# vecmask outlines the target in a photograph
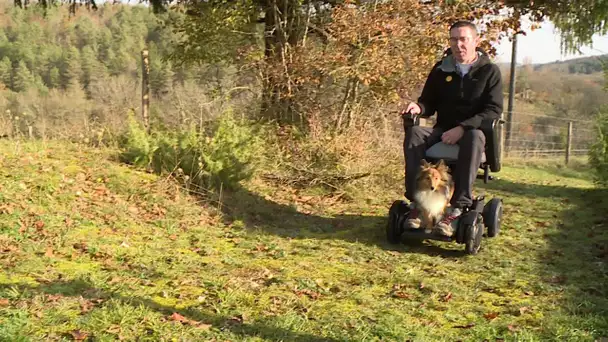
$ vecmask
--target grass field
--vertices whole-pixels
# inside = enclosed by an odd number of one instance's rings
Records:
[[[347,203],[311,192],[305,193],[255,180],[237,193],[225,193],[221,203],[204,203],[180,190],[173,182],[114,162],[111,152],[63,144],[19,143],[4,141],[0,145],[0,341],[88,340],[93,341],[407,341],[593,341],[608,337],[608,192],[594,189],[584,165],[573,167],[514,165],[504,167],[497,180],[487,185],[479,184],[477,190],[503,198],[505,207],[501,236],[484,240],[478,256],[464,256],[464,245],[438,242],[389,246],[383,237],[388,207],[401,194],[401,186],[364,195]]]

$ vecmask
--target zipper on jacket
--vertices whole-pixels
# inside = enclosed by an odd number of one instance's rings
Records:
[[[464,82],[464,77],[466,77],[466,75],[459,75],[461,76],[460,79],[460,97],[461,99],[464,98],[464,88],[463,90]]]

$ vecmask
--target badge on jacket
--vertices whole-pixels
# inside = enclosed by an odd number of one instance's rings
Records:
[[[449,74],[446,78],[446,82],[451,82],[452,78],[451,74],[450,76]]]

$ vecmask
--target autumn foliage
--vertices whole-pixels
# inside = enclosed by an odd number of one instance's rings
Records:
[[[261,64],[267,82],[271,83],[271,89],[280,90],[273,98],[285,101],[280,107],[292,120],[296,112],[296,119],[309,125],[318,125],[335,132],[340,132],[347,128],[366,127],[385,120],[387,112],[396,109],[399,103],[415,99],[418,91],[429,71],[447,48],[449,26],[458,19],[485,19],[478,24],[483,36],[482,47],[491,55],[495,53],[492,43],[514,28],[514,20],[507,18],[491,17],[498,12],[499,7],[485,8],[448,4],[430,5],[411,0],[400,0],[388,2],[357,5],[349,2],[336,6],[322,23],[307,30],[295,44],[286,42],[281,47],[281,53],[265,59]],[[270,116],[274,118],[282,116],[274,111]]]

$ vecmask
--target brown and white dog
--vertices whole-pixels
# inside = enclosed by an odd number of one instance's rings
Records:
[[[429,163],[425,160],[422,160],[422,164],[416,180],[417,185],[414,197],[416,207],[419,211],[421,220],[420,228],[424,227],[427,232],[430,232],[433,228],[441,219],[449,205],[454,192],[454,184],[447,165],[441,160],[436,164]]]

